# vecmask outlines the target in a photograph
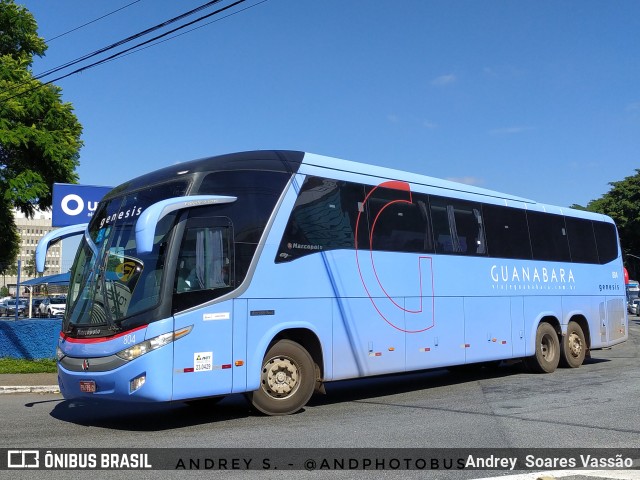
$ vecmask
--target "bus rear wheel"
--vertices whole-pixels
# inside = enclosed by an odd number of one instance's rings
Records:
[[[586,342],[584,332],[578,323],[574,321],[570,321],[567,327],[567,331],[562,341],[561,358],[561,362],[562,366],[573,368],[577,368],[581,366],[584,361],[586,354]]]
[[[560,360],[560,343],[555,328],[548,323],[544,322],[538,326],[536,333],[535,355],[525,359],[525,364],[530,371],[538,373],[551,373],[556,370]]]
[[[280,340],[269,349],[263,361],[260,378],[260,388],[249,394],[249,399],[253,406],[261,412],[268,415],[285,415],[297,412],[307,403],[313,393],[315,385],[315,366],[311,355],[299,344],[290,340]]]

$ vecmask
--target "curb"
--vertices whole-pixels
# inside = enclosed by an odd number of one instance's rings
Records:
[[[51,394],[55,394],[60,393],[59,385],[51,385],[49,386],[0,386],[0,394],[29,393]]]

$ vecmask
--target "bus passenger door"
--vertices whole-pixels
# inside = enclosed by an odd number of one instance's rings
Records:
[[[232,389],[232,344],[233,301],[205,305],[210,301],[234,289],[233,234],[231,221],[225,217],[198,217],[193,215],[186,222],[177,257],[174,277],[172,302],[176,329],[192,326],[192,332],[174,342],[173,400],[229,394]]]

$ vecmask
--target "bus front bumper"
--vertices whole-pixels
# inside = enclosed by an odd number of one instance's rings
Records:
[[[113,369],[105,370],[104,364],[108,363],[102,358],[72,359],[65,357],[58,362],[58,381],[62,395],[67,399],[87,398],[133,402],[155,402],[172,401],[172,379],[173,349],[170,344],[165,347],[157,349],[128,362],[122,364]],[[96,367],[104,371],[95,371]]]

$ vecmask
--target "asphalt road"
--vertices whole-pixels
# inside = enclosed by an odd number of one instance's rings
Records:
[[[200,448],[392,448],[553,448],[634,448],[640,454],[640,319],[630,316],[630,340],[607,350],[593,352],[593,358],[578,369],[559,369],[552,374],[529,374],[516,365],[462,375],[442,370],[328,384],[326,396],[316,396],[301,413],[284,417],[264,417],[253,412],[240,394],[231,396],[216,405],[189,406],[181,404],[143,406],[94,404],[64,400],[58,395],[18,394],[0,396],[1,448],[21,449],[38,448],[178,448],[190,450]],[[445,471],[351,472],[327,472],[343,478],[428,478],[477,478],[514,473],[505,471]],[[318,478],[319,472],[226,472],[234,478]],[[163,472],[134,472],[134,478],[164,477]],[[46,478],[65,478],[62,472],[39,472],[24,477],[47,473]],[[111,478],[131,478],[131,472],[108,472]],[[636,471],[606,478],[640,478]],[[189,472],[189,476],[205,475],[210,472]],[[595,478],[590,476],[571,476],[566,478]]]

